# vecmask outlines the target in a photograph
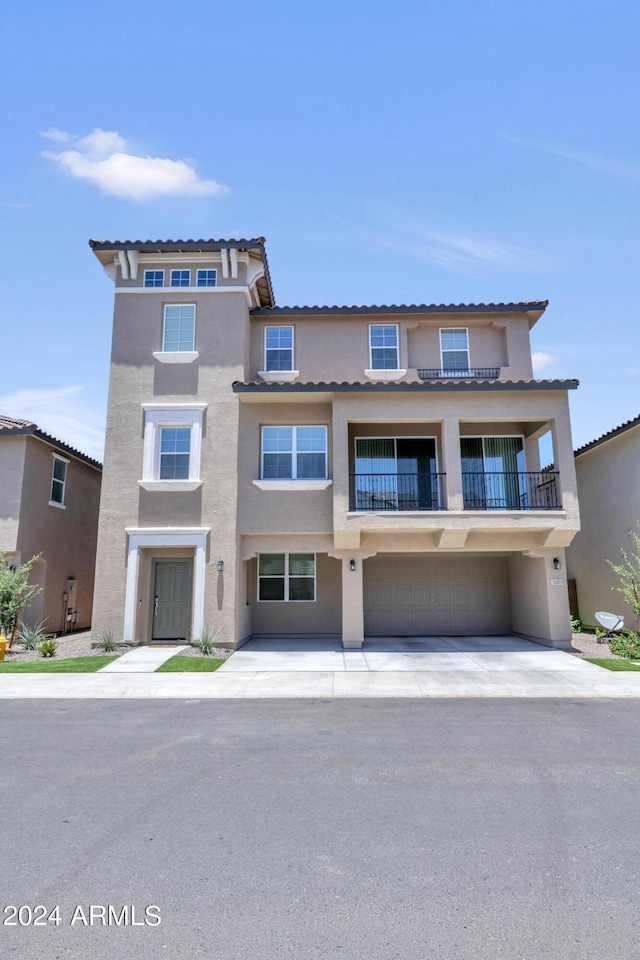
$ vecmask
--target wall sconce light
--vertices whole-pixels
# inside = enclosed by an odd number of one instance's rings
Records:
[[[553,565],[554,569],[558,570],[561,569],[562,565],[560,559],[556,556],[553,560]]]
[[[349,568],[351,572],[355,572],[356,568],[356,563],[355,559],[351,559],[349,562]]]
[[[224,569],[224,561],[223,559],[219,559],[217,563],[217,570],[221,573]]]

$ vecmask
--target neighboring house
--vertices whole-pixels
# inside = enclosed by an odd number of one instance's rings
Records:
[[[633,629],[640,629],[631,609],[615,589],[621,584],[607,562],[619,563],[621,547],[629,554],[635,549],[630,533],[639,533],[640,509],[640,415],[576,450],[575,461],[582,520],[581,529],[567,553],[570,577],[576,581],[577,611],[585,626],[596,627],[595,612],[602,610],[625,615],[625,625]]]
[[[32,623],[43,619],[46,632],[63,632],[71,628],[88,627],[91,622],[101,478],[101,464],[45,433],[31,422],[0,416],[0,553],[8,554],[11,562],[22,563],[39,554],[31,579],[43,588],[24,613],[25,622]]]
[[[545,311],[546,301],[502,304],[345,307],[275,307],[263,239],[89,243],[115,285],[114,327],[94,623],[119,630],[129,643],[196,637],[204,626],[223,627],[222,640],[233,648],[251,637],[342,637],[345,647],[360,647],[365,636],[518,633],[558,647],[570,642],[564,550],[580,527],[567,396],[576,380],[533,380],[529,330]],[[538,439],[551,431],[557,472],[541,473]]]

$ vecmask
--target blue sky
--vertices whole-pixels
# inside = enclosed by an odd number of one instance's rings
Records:
[[[90,237],[103,239],[265,236],[278,304],[480,302],[548,298],[551,306],[532,333],[540,377],[579,377],[582,386],[571,397],[575,446],[640,413],[638,192],[640,185],[638,7],[630,2],[489,2],[412,0],[396,7],[376,2],[272,3],[141,2],[122,7],[74,2],[22,4],[5,0],[1,27],[5,145],[0,161],[4,289],[0,411],[28,419],[95,455],[100,455],[106,403],[113,289],[86,244]]]

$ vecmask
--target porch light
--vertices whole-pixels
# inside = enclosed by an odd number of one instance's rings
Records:
[[[224,569],[224,561],[222,558],[218,560],[217,565],[217,570],[221,573]]]
[[[561,569],[562,564],[560,558],[556,557],[553,560],[553,565],[554,569],[558,570]]]
[[[355,559],[351,559],[349,562],[349,568],[351,572],[355,572],[356,568],[356,563]]]

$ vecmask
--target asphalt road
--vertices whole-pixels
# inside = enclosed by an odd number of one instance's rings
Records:
[[[0,848],[1,905],[59,907],[60,925],[21,925],[0,927],[0,957],[24,960],[147,960],[151,958],[226,960],[325,960],[636,960],[640,957],[639,862],[640,707],[636,701],[475,700],[419,701],[1,701]],[[129,926],[87,926],[90,905],[128,909]],[[144,909],[159,906],[160,925],[144,925]]]

